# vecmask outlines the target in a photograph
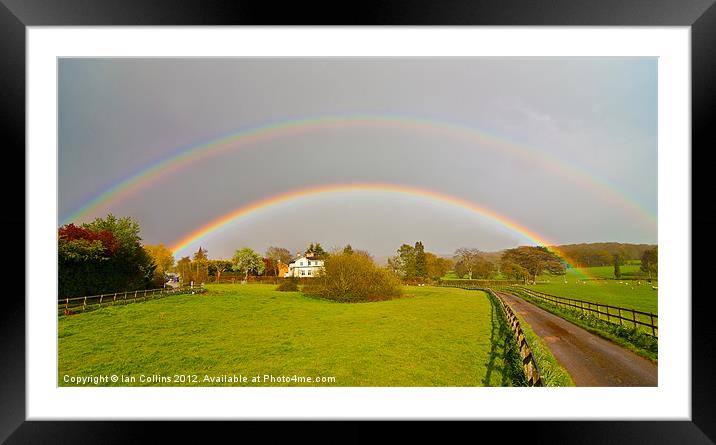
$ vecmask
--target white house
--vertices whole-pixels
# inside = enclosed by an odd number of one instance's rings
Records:
[[[324,264],[323,260],[314,258],[312,254],[308,254],[299,257],[291,262],[288,267],[288,272],[284,273],[284,277],[314,277],[319,271],[323,269]]]

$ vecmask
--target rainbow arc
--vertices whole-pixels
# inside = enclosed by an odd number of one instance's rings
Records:
[[[135,173],[119,180],[113,185],[89,200],[78,209],[62,220],[62,224],[75,222],[109,209],[131,196],[154,185],[163,178],[181,171],[203,160],[237,149],[255,146],[262,141],[333,129],[366,128],[386,128],[433,134],[451,140],[457,139],[466,140],[481,148],[505,151],[541,166],[579,186],[607,199],[635,215],[651,227],[656,223],[655,216],[610,183],[574,165],[534,147],[513,142],[499,136],[468,126],[438,120],[398,115],[332,115],[294,119],[243,130],[218,137],[180,149],[174,154],[147,166]]]
[[[352,192],[372,192],[414,196],[441,203],[445,203],[477,214],[486,219],[510,230],[536,245],[544,246],[564,260],[573,269],[584,278],[590,278],[589,274],[574,265],[574,261],[547,239],[506,216],[495,211],[463,199],[436,191],[410,186],[385,183],[348,183],[324,185],[293,190],[272,196],[244,205],[225,214],[211,221],[183,236],[170,245],[170,249],[176,254],[198,246],[200,242],[215,233],[250,216],[260,212],[269,210],[283,204],[310,197],[334,194],[344,194]]]

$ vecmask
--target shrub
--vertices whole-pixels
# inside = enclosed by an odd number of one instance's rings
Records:
[[[353,253],[336,253],[325,260],[324,269],[312,282],[304,287],[304,292],[331,300],[343,302],[359,302],[387,300],[399,297],[401,293],[401,284],[398,278],[385,269],[376,266],[369,256]]]
[[[285,279],[280,282],[276,289],[278,291],[298,291],[298,279],[294,277],[290,277]]]

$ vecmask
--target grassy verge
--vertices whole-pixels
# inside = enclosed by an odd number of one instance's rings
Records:
[[[515,313],[520,323],[522,329],[532,350],[534,358],[542,376],[545,386],[550,387],[571,387],[576,386],[568,372],[558,362],[550,350],[544,343],[540,337],[536,335],[527,322],[517,313]],[[494,306],[500,311],[502,310],[499,304],[492,296],[488,294]],[[513,347],[517,356],[517,361],[516,366],[521,368],[521,361],[516,346]],[[516,341],[508,326],[507,331],[514,346]],[[503,313],[502,318],[507,326],[506,319]]]
[[[510,380],[514,386],[527,386],[527,379],[522,366],[521,356],[517,347],[516,339],[508,323],[502,308],[492,295],[487,292],[481,291],[466,291],[469,292],[477,292],[485,294],[491,305],[491,323],[492,327],[490,340],[492,345],[491,357],[491,361],[498,357],[503,363],[505,371],[504,372],[506,378]]]
[[[519,296],[535,305],[579,326],[592,333],[609,340],[638,354],[654,362],[658,362],[658,340],[637,328],[623,326],[614,324],[578,310],[560,307],[550,302],[534,298],[518,289],[509,289],[509,292]]]

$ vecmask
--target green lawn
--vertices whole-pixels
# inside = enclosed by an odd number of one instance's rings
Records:
[[[584,268],[592,277],[599,278],[614,279],[614,266],[598,266],[595,267]],[[633,278],[640,277],[644,274],[640,269],[640,263],[633,263],[620,266],[621,273],[623,278]]]
[[[620,280],[607,280],[587,281],[579,280],[571,268],[565,276],[554,276],[544,275],[539,277],[536,285],[526,286],[535,290],[554,295],[587,301],[607,304],[649,312],[658,313],[658,291],[651,287],[658,285],[654,279],[651,284],[644,281]],[[601,267],[585,269],[591,273],[596,269],[605,269]]]
[[[445,280],[455,280],[466,279],[467,277],[460,278],[457,275],[454,271],[449,271],[440,279]]]
[[[140,375],[159,375],[173,378],[174,374],[197,376],[195,386],[226,385],[232,384],[203,382],[204,376],[247,375],[249,382],[233,384],[248,386],[255,375],[335,377],[335,381],[320,386],[508,386],[520,383],[520,376],[509,356],[511,346],[497,310],[483,292],[431,287],[408,287],[401,299],[375,303],[341,304],[308,297],[296,292],[277,292],[272,285],[227,285],[208,285],[209,292],[202,295],[179,295],[132,305],[102,308],[94,312],[59,318],[59,358],[58,382],[60,386],[75,386],[64,382],[64,376],[124,375],[138,379],[133,383],[102,383],[108,386],[183,386],[187,383],[141,383]],[[316,383],[278,382],[273,386],[312,385]]]

